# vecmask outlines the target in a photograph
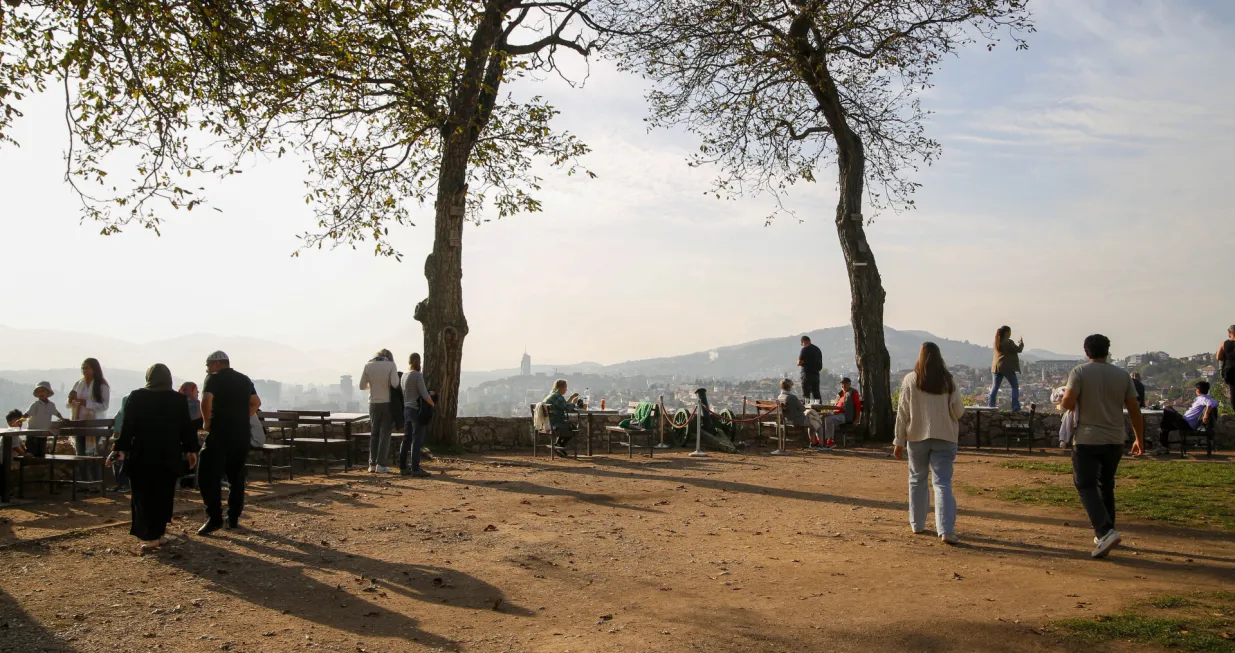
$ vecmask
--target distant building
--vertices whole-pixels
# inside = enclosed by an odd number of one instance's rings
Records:
[[[340,377],[340,382],[339,386],[342,397],[346,402],[352,399],[354,392],[354,388],[351,375],[344,375]]]
[[[280,407],[282,400],[282,383],[278,381],[258,379],[253,381],[254,388],[261,400],[263,405],[271,407]]]
[[[525,351],[525,353],[523,354],[520,366],[520,371],[522,376],[531,376],[531,359],[529,354]]]

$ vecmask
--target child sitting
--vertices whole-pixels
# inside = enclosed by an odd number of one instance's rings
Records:
[[[20,428],[23,418],[23,414],[21,410],[17,409],[13,409],[7,413],[6,418],[7,425],[12,428]],[[12,439],[13,456],[24,456],[26,452],[21,439],[16,437]]]

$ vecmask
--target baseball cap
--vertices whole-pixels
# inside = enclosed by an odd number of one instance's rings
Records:
[[[206,360],[208,362],[228,361],[230,360],[228,356],[225,352],[221,351],[215,351],[208,356]]]

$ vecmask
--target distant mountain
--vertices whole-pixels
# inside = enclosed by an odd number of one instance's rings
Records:
[[[671,375],[695,377],[739,378],[744,379],[774,377],[784,375],[796,376],[796,363],[801,333],[788,336],[765,339],[679,356],[625,362],[603,368],[599,373],[633,375]],[[885,328],[885,336],[893,371],[912,367],[916,360],[922,343],[929,340],[938,344],[948,365],[965,365],[978,368],[988,367],[992,360],[992,348],[938,337],[925,331],[907,331]],[[823,353],[825,367],[834,372],[844,373],[856,369],[852,327],[844,326],[817,330],[807,334]],[[1027,360],[1056,360],[1081,358],[1042,350],[1028,350],[1022,356]]]

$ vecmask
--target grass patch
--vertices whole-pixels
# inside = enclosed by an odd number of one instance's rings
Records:
[[[1217,592],[1213,594],[1198,594],[1191,597],[1165,595],[1152,598],[1147,602],[1135,604],[1122,615],[1106,615],[1091,619],[1072,619],[1056,622],[1073,638],[1090,644],[1116,640],[1127,640],[1187,651],[1235,653],[1235,627],[1232,623],[1234,592]],[[1156,614],[1156,610],[1174,610],[1178,612],[1167,615]]]
[[[1097,643],[1118,640],[1129,640],[1188,651],[1235,653],[1235,641],[1225,638],[1221,620],[1193,620],[1173,618],[1160,618],[1126,614],[1114,616],[1104,616],[1093,619],[1073,619],[1057,622],[1075,638],[1087,643]]]
[[[1190,527],[1217,528],[1235,533],[1235,465],[1176,461],[1126,461],[1119,468],[1117,478],[1126,481],[1117,488],[1117,499],[1121,513],[1146,519]],[[997,488],[995,495],[1002,500],[1031,504],[1078,507],[1080,503],[1073,487],[1069,484],[1016,485]],[[1000,463],[1003,468],[1062,475],[1071,473],[1070,463],[1017,461]]]

